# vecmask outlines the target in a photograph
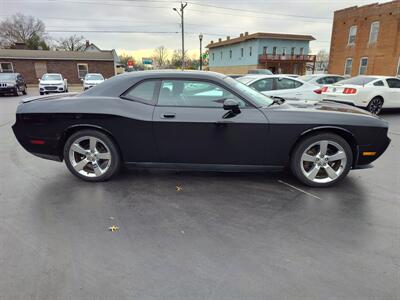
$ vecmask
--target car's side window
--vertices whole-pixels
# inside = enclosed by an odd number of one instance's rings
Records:
[[[273,89],[273,79],[271,78],[267,78],[265,79],[261,79],[251,84],[250,87],[254,88],[256,90],[261,92],[265,91],[269,91]]]
[[[292,89],[300,87],[303,84],[298,81],[292,80],[293,79],[283,78],[278,78],[276,82],[276,88],[277,90],[286,89]]]
[[[391,88],[400,88],[400,81],[399,79],[391,78],[390,79],[386,79],[387,83],[390,89]]]
[[[191,80],[164,80],[162,81],[158,100],[158,105],[162,106],[203,107],[209,107],[222,108],[223,104],[226,99],[233,99],[239,102],[240,107],[244,107],[249,106],[246,102],[230,92],[219,86],[210,82]]]
[[[123,98],[148,104],[153,105],[155,104],[155,93],[158,81],[156,80],[147,80],[135,85],[130,89],[122,95]]]
[[[326,84],[325,79],[325,77],[323,77],[321,78],[316,80],[317,83],[320,84]]]
[[[383,81],[379,80],[381,81],[378,81],[372,84],[375,86],[384,86],[384,85]]]

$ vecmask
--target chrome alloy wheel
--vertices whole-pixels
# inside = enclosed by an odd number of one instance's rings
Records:
[[[335,142],[326,140],[321,140],[310,145],[303,153],[300,160],[300,168],[305,177],[311,181],[317,183],[328,183],[335,180],[342,174],[346,167],[347,161],[346,153],[342,146]]]
[[[98,177],[104,174],[109,168],[111,164],[111,159],[112,159],[110,150],[104,142],[98,138],[91,136],[84,136],[75,140],[71,145],[69,151],[69,159],[72,166],[78,173],[86,177]]]

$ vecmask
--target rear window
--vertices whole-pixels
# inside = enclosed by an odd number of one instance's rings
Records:
[[[347,85],[345,84],[360,85],[364,85],[377,79],[379,79],[375,77],[357,76],[352,78],[340,81],[340,84]]]
[[[305,75],[303,76],[298,77],[298,79],[302,80],[308,82],[306,81],[310,81],[314,78],[317,78],[314,76]]]
[[[240,77],[235,80],[237,80],[242,83],[247,85],[247,84],[253,80],[254,80],[254,77],[246,76],[242,77]]]

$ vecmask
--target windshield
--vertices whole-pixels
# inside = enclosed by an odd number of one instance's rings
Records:
[[[379,78],[373,77],[361,76],[357,76],[352,78],[340,81],[339,84],[344,85],[348,84],[357,85],[364,85],[377,79]]]
[[[104,80],[103,76],[100,74],[88,74],[85,76],[85,80]]]
[[[61,75],[57,74],[45,74],[42,76],[42,80],[46,81],[47,80],[62,80]]]
[[[314,77],[315,79],[315,76],[306,75],[298,77],[298,79],[302,80],[308,82],[306,81],[311,81]]]
[[[242,83],[247,85],[247,84],[253,80],[254,80],[254,77],[246,76],[238,78],[236,80]]]
[[[264,95],[253,89],[242,83],[237,80],[233,79],[229,77],[225,77],[224,80],[229,84],[235,88],[239,90],[246,96],[256,103],[257,106],[262,107],[268,106],[272,104],[274,101],[270,98]]]
[[[0,73],[0,80],[15,80],[15,74],[11,73]]]

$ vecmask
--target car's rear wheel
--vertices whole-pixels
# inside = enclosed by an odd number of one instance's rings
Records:
[[[291,164],[292,173],[304,184],[315,187],[324,187],[333,185],[345,177],[348,173],[352,165],[353,158],[351,148],[347,142],[341,137],[335,134],[327,133],[322,133],[309,136],[300,141],[296,146],[292,153]]]
[[[367,107],[367,110],[373,114],[377,115],[381,112],[383,105],[384,102],[382,98],[380,97],[374,97],[369,103]]]
[[[95,130],[82,130],[70,136],[64,146],[64,156],[65,162],[69,170],[76,176],[87,181],[104,181],[109,179],[119,170],[120,164],[120,156],[117,147],[110,137],[103,133]]]

